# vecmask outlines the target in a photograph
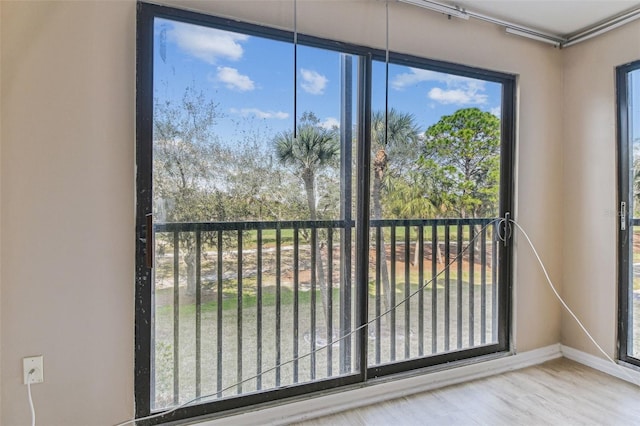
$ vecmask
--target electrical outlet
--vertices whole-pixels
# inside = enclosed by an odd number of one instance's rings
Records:
[[[29,379],[31,384],[40,383],[44,382],[43,365],[43,357],[41,354],[40,356],[28,357],[23,358],[23,383],[26,385]],[[34,371],[30,376],[29,373],[33,369]]]

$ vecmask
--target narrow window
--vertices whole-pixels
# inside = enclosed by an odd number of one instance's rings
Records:
[[[638,243],[640,239],[640,123],[638,116],[640,110],[640,61],[617,68],[619,161],[618,165],[619,173],[619,278],[619,337],[620,359],[640,366],[640,247]]]

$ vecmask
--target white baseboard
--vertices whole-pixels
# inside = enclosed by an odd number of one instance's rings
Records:
[[[554,359],[562,357],[561,344],[555,344],[543,348],[439,371],[430,372],[420,375],[370,384],[362,387],[296,401],[216,419],[203,421],[197,424],[203,426],[234,425],[235,426],[260,424],[265,425],[277,425],[298,422],[392,399],[502,373],[535,365]]]
[[[562,355],[566,358],[618,378],[637,385],[640,385],[640,372],[628,367],[617,364],[613,364],[609,360],[595,356],[565,345],[561,345],[561,349]]]

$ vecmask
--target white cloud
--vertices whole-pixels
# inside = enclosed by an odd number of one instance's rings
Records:
[[[468,104],[482,104],[487,102],[487,95],[478,93],[474,90],[454,89],[448,89],[446,90],[436,87],[430,90],[428,94],[428,98],[440,103],[445,104],[467,105]]]
[[[391,84],[392,87],[397,90],[402,90],[407,87],[426,81],[434,81],[445,82],[447,75],[445,74],[439,73],[432,71],[413,68],[410,68],[410,73],[403,73],[396,75]]]
[[[459,105],[474,104],[483,104],[487,102],[488,96],[484,94],[485,88],[485,81],[465,77],[414,68],[409,68],[409,72],[396,75],[390,85],[397,90],[403,90],[408,87],[424,82],[433,82],[442,84],[446,87],[434,87],[427,94],[428,98],[437,102],[444,104],[455,104]]]
[[[501,108],[500,106],[496,106],[498,107],[491,108],[489,112],[499,118],[501,117]]]
[[[249,37],[245,35],[184,23],[176,22],[168,33],[169,40],[174,42],[184,51],[191,55],[208,63],[212,64],[216,63],[218,58],[225,58],[231,60],[237,60],[241,58],[243,54],[243,48],[240,43],[246,41]]]
[[[264,111],[257,108],[240,108],[242,109],[231,108],[230,111],[231,113],[236,114],[247,117],[248,116],[254,116],[260,119],[286,119],[290,116],[288,113],[280,111]]]
[[[254,82],[247,76],[239,73],[237,69],[229,67],[218,67],[217,79],[223,83],[228,89],[242,91],[249,91],[254,90],[255,86]]]
[[[335,127],[339,128],[340,126],[340,121],[337,119],[333,117],[327,117],[325,120],[319,123],[319,126],[329,130],[333,129]]]
[[[303,80],[301,86],[306,92],[310,94],[317,95],[323,94],[328,81],[328,79],[324,76],[315,71],[301,68],[300,72]]]
[[[454,86],[464,84],[479,84],[484,85],[483,81],[460,76],[409,67],[410,72],[396,75],[391,84],[394,89],[398,90],[402,90],[407,87],[423,82],[437,82],[444,83],[448,86]]]

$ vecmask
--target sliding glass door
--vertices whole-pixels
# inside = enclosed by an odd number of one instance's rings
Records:
[[[640,61],[617,68],[619,163],[619,280],[619,335],[620,359],[640,366]]]
[[[191,14],[177,11],[147,15],[150,91],[138,101],[147,106],[148,132],[138,139],[139,168],[138,193],[145,210],[146,262],[151,271],[145,291],[151,299],[150,327],[144,350],[150,352],[147,389],[139,401],[151,411],[161,411],[189,403],[216,403],[217,410],[261,402],[267,398],[283,397],[362,381],[361,361],[355,348],[361,330],[357,328],[354,211],[359,207],[354,190],[356,153],[359,70],[363,65],[360,55],[330,50],[309,43],[294,46],[284,32],[251,26],[239,28],[226,20],[212,18],[203,25]],[[192,407],[180,410],[177,415],[198,412]]]
[[[511,211],[514,126],[514,76],[397,54],[366,48],[155,5],[140,4],[138,17],[137,158],[136,404],[138,417],[170,410],[171,414],[153,421],[175,420],[365,382],[370,378],[509,350],[510,243],[499,220]]]
[[[502,251],[498,242],[498,217],[509,209],[501,183],[502,176],[501,161],[504,148],[502,118],[503,93],[509,93],[503,82],[456,74],[456,68],[436,72],[427,62],[414,58],[392,55],[388,64],[384,59],[373,61],[371,164],[372,173],[371,190],[370,280],[372,289],[369,299],[370,339],[368,358],[374,374],[435,363],[471,349],[480,350],[500,344],[499,332],[503,332],[500,316],[506,312],[506,300],[500,300],[500,287],[509,281],[500,273]]]

